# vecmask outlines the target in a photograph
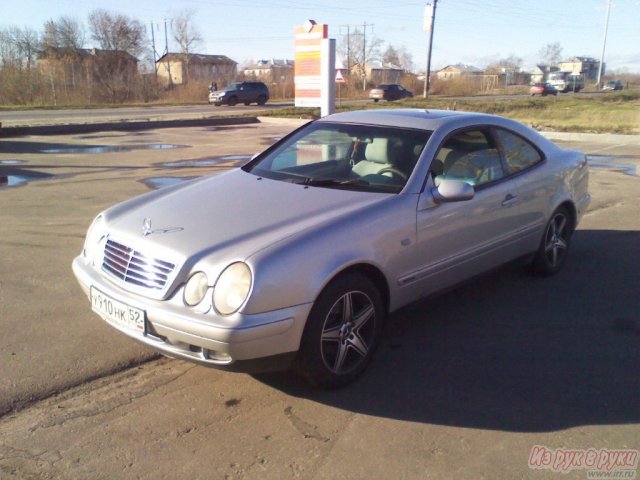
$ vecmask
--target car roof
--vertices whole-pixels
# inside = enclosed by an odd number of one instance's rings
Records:
[[[454,123],[463,118],[467,120],[475,120],[479,123],[483,123],[490,119],[495,119],[495,116],[485,114],[477,113],[443,110],[405,109],[382,109],[378,110],[363,110],[340,113],[327,116],[320,119],[319,122],[328,122],[357,123],[400,127],[429,130],[434,130],[443,126],[449,123]]]

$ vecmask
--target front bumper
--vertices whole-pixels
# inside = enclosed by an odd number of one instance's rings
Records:
[[[180,289],[167,301],[150,299],[127,291],[112,283],[100,272],[90,265],[86,258],[79,256],[74,259],[72,266],[74,274],[86,295],[89,296],[92,285],[116,301],[145,311],[145,328],[143,333],[113,323],[104,316],[99,314],[108,324],[137,341],[146,345],[168,356],[186,360],[206,366],[236,370],[242,370],[238,365],[251,363],[251,370],[255,372],[257,360],[278,357],[292,357],[299,348],[302,334],[312,304],[305,304],[253,315],[234,314],[231,318],[222,318],[213,312],[201,313],[182,304]]]
[[[209,102],[215,104],[219,105],[225,102],[225,96],[211,95],[209,97]]]

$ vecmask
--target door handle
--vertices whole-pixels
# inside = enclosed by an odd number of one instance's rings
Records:
[[[502,201],[501,205],[508,208],[514,205],[517,201],[517,195],[507,194],[503,201]]]

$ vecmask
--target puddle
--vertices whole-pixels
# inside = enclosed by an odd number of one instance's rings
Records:
[[[283,138],[283,136],[281,135],[273,135],[269,136],[265,136],[261,137],[261,141],[260,144],[263,145],[268,145],[268,146],[272,145]]]
[[[0,189],[10,187],[21,186],[31,181],[52,178],[54,175],[38,172],[18,169],[12,169],[5,171],[0,168]]]
[[[91,146],[72,146],[61,148],[49,148],[40,150],[40,153],[53,154],[97,154],[102,153],[125,152],[136,150],[166,150],[182,148],[187,148],[191,147],[187,145],[167,144],[145,144],[143,145],[113,145]]]
[[[247,161],[254,155],[228,155],[226,156],[214,157],[203,159],[199,159],[183,160],[163,163],[159,165],[166,168],[185,167],[195,167],[214,166],[222,163],[234,161]]]
[[[0,164],[5,165],[19,165],[24,163],[23,161],[17,160],[2,160],[1,162],[0,160]]]
[[[100,134],[96,135],[95,134],[91,135],[83,135],[72,137],[75,139],[91,139],[114,138],[122,137],[137,136],[144,136],[153,135],[152,133],[142,132],[131,132],[127,133],[117,133],[109,135]]]
[[[600,155],[587,155],[588,164],[592,168],[604,169],[632,176],[638,176],[637,171],[637,166],[632,164],[619,163],[620,160],[624,160],[624,157],[620,157]]]
[[[210,127],[206,127],[202,128],[202,131],[221,131],[219,132],[227,131],[243,129],[256,128],[258,127],[253,126],[219,126],[215,127],[214,126]]]
[[[188,177],[163,176],[165,177],[152,177],[145,179],[139,181],[151,189],[156,190],[175,185],[200,177]]]

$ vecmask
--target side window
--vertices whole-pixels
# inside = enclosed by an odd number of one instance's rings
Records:
[[[509,173],[510,174],[526,169],[542,160],[541,154],[528,141],[517,135],[508,131],[499,128],[495,131],[502,146]]]
[[[433,174],[437,175],[436,180],[440,178],[464,181],[475,187],[497,181],[505,176],[500,156],[491,137],[483,130],[471,130],[456,134],[445,141],[432,163],[431,170]]]

